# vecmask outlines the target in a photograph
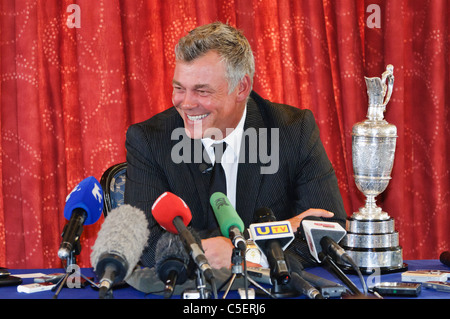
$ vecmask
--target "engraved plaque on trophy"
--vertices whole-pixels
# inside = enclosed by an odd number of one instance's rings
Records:
[[[406,270],[406,266],[403,262],[402,255],[402,249],[399,245],[398,233],[394,228],[394,220],[376,204],[375,198],[385,190],[389,183],[394,160],[397,135],[397,127],[389,123],[384,119],[384,113],[391,96],[394,82],[393,65],[388,65],[381,78],[375,77],[369,78],[365,77],[368,96],[368,106],[367,119],[354,125],[352,129],[352,158],[355,182],[358,188],[366,197],[365,205],[352,215],[347,221],[347,234],[340,243],[363,273],[372,273],[376,268],[382,273]]]

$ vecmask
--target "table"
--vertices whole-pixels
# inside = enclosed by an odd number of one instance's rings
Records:
[[[30,299],[52,299],[55,293],[51,291],[38,292],[29,294],[25,293],[19,293],[16,286],[8,286],[4,287],[0,287],[0,299],[17,299],[21,300]],[[58,299],[98,299],[99,295],[97,290],[88,285],[83,288],[63,288],[59,294]],[[161,295],[143,293],[129,286],[113,290],[113,296],[115,300],[126,299],[126,300],[137,299],[164,299]],[[408,270],[417,270],[430,269],[435,270],[450,271],[450,267],[445,266],[438,260],[412,260],[404,262],[408,265]],[[437,291],[423,288],[418,297],[391,297],[385,296],[385,299],[450,299],[450,293]],[[373,276],[364,276],[368,286],[371,286],[376,280],[385,281],[401,281],[401,272],[384,274],[379,277]],[[10,269],[11,275],[42,273],[47,274],[64,272],[63,269]],[[342,284],[342,282],[325,269],[320,267],[306,269],[308,272],[335,282]],[[362,286],[357,275],[348,274],[349,279],[362,291]],[[88,277],[95,277],[91,268],[82,268],[81,273]],[[239,299],[238,293],[232,291],[228,294],[227,299]],[[23,278],[23,284],[32,283],[34,278]],[[182,299],[179,295],[171,297],[173,299]],[[307,299],[303,295],[297,299]],[[224,294],[219,294],[220,297]]]

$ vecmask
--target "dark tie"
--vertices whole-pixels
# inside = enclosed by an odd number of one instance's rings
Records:
[[[221,192],[226,195],[227,188],[226,187],[226,178],[225,173],[223,167],[221,163],[223,154],[226,148],[227,144],[225,142],[222,144],[211,144],[214,149],[215,157],[215,163],[212,172],[210,183],[210,190],[209,194],[211,195],[216,192]]]
[[[226,184],[226,178],[225,173],[223,167],[221,163],[223,154],[225,150],[227,144],[225,142],[222,144],[213,144],[214,151],[215,155],[215,163],[211,175],[208,202],[211,195],[217,192],[221,192],[226,195],[227,191]],[[207,218],[207,227],[210,231],[218,227],[218,223],[211,205],[207,205],[209,206]]]

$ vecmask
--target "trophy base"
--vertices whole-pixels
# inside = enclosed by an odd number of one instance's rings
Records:
[[[389,273],[407,270],[407,265],[403,263],[402,254],[402,249],[399,245],[398,233],[394,228],[394,221],[392,218],[379,220],[360,220],[353,218],[348,218],[347,229],[347,233],[340,243],[342,247],[364,274],[371,274],[376,270],[382,273]],[[352,271],[351,267],[347,265],[340,265],[344,271]]]

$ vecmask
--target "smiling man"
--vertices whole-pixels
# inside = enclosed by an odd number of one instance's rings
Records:
[[[251,81],[249,76],[245,74],[239,83],[237,88],[233,88],[229,94],[229,87],[226,75],[226,66],[221,57],[216,51],[210,51],[203,56],[191,61],[186,61],[178,60],[175,68],[173,80],[173,93],[172,100],[174,105],[184,122],[187,135],[191,138],[195,139],[209,137],[207,134],[208,129],[217,129],[221,131],[223,137],[227,136],[227,129],[229,131],[237,126],[243,114],[247,98],[250,93],[251,87]]]
[[[182,198],[190,208],[192,215],[191,227],[200,235],[205,254],[213,268],[230,267],[233,247],[229,239],[221,235],[216,219],[209,203],[212,187],[221,187],[241,218],[246,228],[255,221],[254,212],[261,208],[271,208],[277,220],[288,220],[295,231],[305,217],[335,221],[344,226],[346,218],[334,171],[320,140],[318,129],[311,111],[267,101],[252,91],[254,71],[254,59],[250,45],[241,32],[231,26],[218,22],[196,28],[180,39],[175,49],[176,63],[172,84],[172,107],[144,122],[131,125],[127,133],[127,173],[125,202],[144,210],[149,220],[150,234],[149,243],[140,261],[146,266],[153,267],[156,243],[164,231],[152,217],[151,208],[154,202],[162,193],[169,191]],[[299,235],[285,251],[300,259],[305,266],[313,263],[305,242]],[[263,175],[262,170],[267,164],[261,154],[276,155],[277,169]],[[216,149],[221,149],[223,156],[215,154]],[[178,140],[173,138],[175,131],[179,136]]]

